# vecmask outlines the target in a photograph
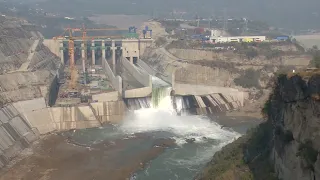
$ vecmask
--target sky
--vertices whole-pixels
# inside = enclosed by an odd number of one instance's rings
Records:
[[[39,4],[46,9],[57,12],[57,11],[71,13],[78,16],[82,14],[85,16],[91,13],[110,14],[137,14],[162,16],[166,16],[170,17],[170,13],[174,10],[186,12],[188,13],[184,17],[193,17],[197,14],[202,17],[221,16],[225,10],[227,16],[232,17],[245,17],[250,19],[264,21],[271,25],[282,28],[299,29],[313,29],[320,28],[320,0],[67,0],[19,0],[25,2],[31,2],[38,1]]]

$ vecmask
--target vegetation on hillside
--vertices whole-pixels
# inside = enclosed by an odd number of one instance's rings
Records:
[[[241,86],[245,88],[251,88],[255,87],[256,88],[260,88],[259,77],[260,79],[260,73],[257,71],[253,69],[247,69],[245,72],[238,77],[234,79],[234,83],[239,86]]]
[[[167,42],[166,38],[162,37],[160,37],[155,40],[155,44],[158,48],[159,47],[165,44],[166,42],[167,44]]]
[[[305,162],[304,164],[305,166],[304,168],[308,169],[314,172],[315,168],[315,162],[317,161],[318,151],[313,148],[313,144],[311,140],[308,139],[304,141],[306,142],[300,143],[300,144],[298,148],[298,151],[296,155],[302,158]]]
[[[309,50],[309,54],[310,52],[313,56],[313,59],[311,60],[309,65],[312,67],[320,68],[320,51],[317,46],[313,46],[313,48]]]
[[[232,143],[226,146],[220,151],[215,154],[211,162],[207,166],[201,175],[195,179],[202,180],[228,180],[232,179],[245,180],[277,180],[276,176],[273,170],[273,168],[269,161],[270,150],[272,139],[272,126],[270,122],[266,122],[261,124],[257,127],[251,130],[245,135],[241,137]]]
[[[180,28],[180,26],[181,22],[177,21],[160,21],[161,24],[164,28],[165,26],[165,31],[170,34],[171,34],[172,30],[175,30],[176,28]]]

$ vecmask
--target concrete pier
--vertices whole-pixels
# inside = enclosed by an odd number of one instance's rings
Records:
[[[95,63],[95,50],[96,49],[92,49],[92,64],[94,67]],[[96,47],[95,46],[95,43],[93,39],[91,44],[92,48]]]
[[[61,63],[64,64],[64,53],[63,46],[63,42],[60,42],[60,49],[61,47],[60,51],[60,55]]]
[[[102,59],[106,59],[106,55],[105,42],[103,39],[101,42],[102,43],[101,48],[102,46],[101,50],[102,48]]]
[[[85,44],[83,43],[81,43],[81,58],[84,59],[85,59]]]
[[[85,60],[86,62],[85,51],[85,44],[83,43],[81,43],[81,53],[82,65],[82,69],[84,73],[85,71],[86,65],[85,62],[86,64]]]
[[[115,42],[116,41],[112,40],[111,48],[112,52],[112,65],[115,66],[116,62],[116,50],[115,52],[116,48],[115,46]]]

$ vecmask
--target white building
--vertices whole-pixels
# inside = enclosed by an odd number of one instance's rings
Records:
[[[212,30],[211,32],[210,41],[213,43],[220,43],[237,42],[261,42],[266,41],[266,36],[241,36],[227,37],[223,37],[216,34],[218,34],[217,31]]]

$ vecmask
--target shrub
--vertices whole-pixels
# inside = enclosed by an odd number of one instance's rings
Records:
[[[313,67],[320,68],[320,53],[318,50],[318,52],[314,54],[313,59],[311,60],[309,65]]]
[[[284,132],[283,141],[283,142],[287,144],[288,143],[289,143],[294,140],[293,135],[294,134],[290,131],[288,130]]]
[[[265,56],[267,59],[271,59],[279,57],[281,57],[281,56],[283,53],[283,51],[277,50],[269,50],[271,51],[267,51]]]
[[[162,37],[160,37],[155,40],[155,45],[159,47],[160,46],[164,45],[167,41],[166,42],[166,38]]]
[[[262,114],[264,118],[268,118],[268,114],[270,111],[271,106],[271,102],[270,97],[264,104],[263,108],[261,110],[261,114]]]
[[[249,49],[245,51],[245,54],[248,59],[252,59],[258,56],[258,51],[252,48],[249,48]]]
[[[245,88],[251,88],[253,87],[260,88],[259,77],[260,79],[260,73],[257,71],[253,69],[248,69],[239,77],[234,79],[235,84],[241,86]]]

